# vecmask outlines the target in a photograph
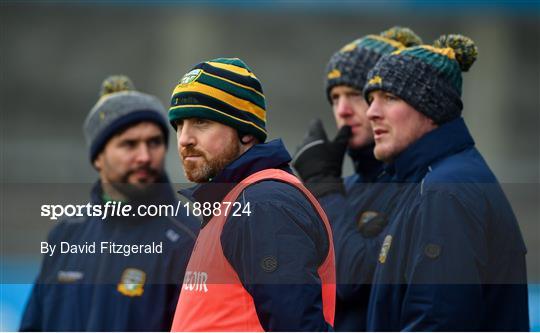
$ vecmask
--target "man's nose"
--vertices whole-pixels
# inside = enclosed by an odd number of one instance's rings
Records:
[[[380,104],[377,98],[374,98],[367,110],[366,113],[368,120],[373,121],[382,117],[381,108],[380,109]]]
[[[137,154],[136,157],[137,162],[142,163],[148,163],[151,159],[150,149],[148,145],[144,143],[143,143],[139,145],[139,146],[136,153]]]
[[[177,133],[178,145],[179,149],[181,147],[191,146],[195,144],[195,139],[190,130],[189,126],[183,126],[182,128],[178,128]]]
[[[348,117],[352,115],[353,113],[352,107],[350,103],[346,97],[339,97],[337,101],[336,111],[338,116],[343,117]]]

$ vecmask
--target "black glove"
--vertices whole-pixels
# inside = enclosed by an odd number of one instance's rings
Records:
[[[321,197],[328,193],[335,192],[344,192],[343,182],[341,178],[343,160],[348,145],[348,141],[352,133],[350,126],[343,126],[338,132],[333,141],[329,141],[320,119],[313,120],[309,127],[308,132],[303,142],[299,147],[292,162],[293,166],[310,191],[317,197]]]

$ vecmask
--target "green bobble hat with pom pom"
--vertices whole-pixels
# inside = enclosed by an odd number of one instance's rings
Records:
[[[331,103],[330,92],[333,87],[340,85],[346,85],[362,91],[365,84],[367,75],[382,55],[387,54],[408,47],[422,44],[422,41],[411,29],[397,26],[380,33],[379,35],[368,35],[358,39],[344,46],[332,56],[326,68],[326,75],[325,82],[327,98]]]
[[[369,92],[376,90],[383,90],[394,94],[439,124],[443,124],[460,116],[463,106],[461,99],[462,89],[462,72],[468,71],[476,59],[478,54],[476,46],[470,38],[460,35],[443,35],[436,40],[433,45],[422,45],[401,49],[382,57],[368,75],[368,79],[364,89],[364,95],[367,99]]]
[[[156,97],[136,91],[132,82],[127,76],[121,75],[114,75],[105,79],[102,84],[99,99],[87,116],[83,126],[84,135],[90,152],[90,160],[92,163],[103,149],[110,138],[131,126],[144,121],[149,121],[157,124],[163,132],[166,145],[168,142],[168,122],[165,115],[166,111],[163,105]]]

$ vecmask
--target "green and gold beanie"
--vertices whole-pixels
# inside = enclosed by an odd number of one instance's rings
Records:
[[[354,41],[341,48],[338,52],[334,53],[326,67],[325,89],[328,100],[331,104],[330,92],[333,87],[340,85],[347,85],[362,91],[365,84],[368,72],[373,68],[380,57],[385,54],[390,53],[403,48],[422,44],[422,40],[411,29],[396,26],[380,33],[379,35],[368,35]]]
[[[172,126],[176,129],[175,123],[177,120],[195,117],[213,120],[234,128],[242,134],[252,134],[262,142],[266,140],[267,135],[266,128],[266,105],[261,83],[246,64],[238,58],[219,58],[197,64],[191,71],[184,75],[173,91],[169,113],[169,120]]]
[[[382,57],[368,75],[368,80],[363,92],[366,99],[371,91],[378,90],[386,91],[394,94],[439,124],[443,124],[460,116],[463,106],[461,98],[462,90],[462,72],[467,72],[477,58],[478,52],[474,43],[470,38],[460,35],[443,35],[436,40],[433,45],[422,45],[398,50]]]

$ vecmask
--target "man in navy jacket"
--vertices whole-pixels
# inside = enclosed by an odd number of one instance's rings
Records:
[[[368,310],[368,331],[525,331],[529,330],[525,257],[526,249],[515,216],[497,180],[478,151],[461,116],[462,104],[461,97],[462,71],[467,71],[476,59],[478,49],[469,38],[458,35],[440,36],[433,46],[424,45],[405,49],[382,57],[369,75],[363,94],[370,105],[367,114],[372,126],[375,140],[374,157],[384,162],[384,173],[401,192],[393,203],[396,207],[389,217],[390,223],[384,237],[375,272]]]
[[[387,217],[392,207],[386,203],[391,201],[392,195],[391,186],[384,182],[381,162],[375,159],[373,152],[374,142],[370,123],[366,115],[368,105],[362,93],[368,73],[382,55],[409,46],[421,44],[421,40],[408,28],[395,27],[385,31],[378,35],[367,35],[344,46],[332,56],[326,68],[326,96],[331,105],[339,132],[334,141],[328,141],[322,123],[318,120],[311,125],[307,136],[296,155],[293,164],[302,179],[319,200],[327,213],[332,227],[336,251],[337,289],[335,331],[365,331],[371,281],[380,247],[382,243],[383,231],[388,222]],[[355,173],[341,181],[342,164],[346,149],[354,164]]]
[[[168,119],[177,131],[178,147],[186,178],[198,184],[191,193],[197,204],[213,207],[202,211],[203,223],[187,271],[172,327],[172,331],[326,331],[332,329],[335,305],[335,272],[333,248],[330,227],[322,210],[317,202],[292,173],[289,164],[291,158],[280,139],[266,142],[266,103],[260,82],[247,65],[238,58],[219,58],[199,63],[180,80],[172,95]]]
[[[112,216],[110,207],[106,218],[92,215],[62,219],[48,235],[47,244],[56,247],[55,253],[44,257],[41,269],[19,328],[23,331],[169,331],[180,289],[178,284],[182,279],[199,227],[197,220],[188,217],[181,209],[178,216],[144,217],[149,211],[142,210],[139,216]],[[100,99],[88,115],[84,128],[90,151],[90,160],[101,176],[92,189],[90,205],[100,206],[103,214],[106,205],[128,204],[135,208],[153,205],[177,205],[177,201],[163,169],[168,133],[163,105],[155,97],[135,91],[130,80],[123,76],[113,76],[104,81]],[[77,253],[65,253],[66,245],[84,248]],[[85,249],[85,245],[94,245]]]

